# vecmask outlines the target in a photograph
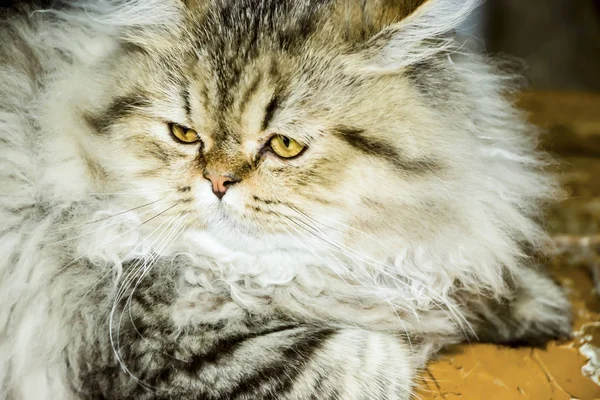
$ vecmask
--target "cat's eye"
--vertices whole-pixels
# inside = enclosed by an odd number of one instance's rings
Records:
[[[196,131],[184,127],[177,124],[172,123],[169,125],[172,136],[179,141],[186,144],[192,144],[198,142],[200,139]]]
[[[286,136],[281,135],[277,135],[270,139],[270,145],[272,149],[279,157],[286,158],[292,158],[297,156],[307,147],[292,139]]]

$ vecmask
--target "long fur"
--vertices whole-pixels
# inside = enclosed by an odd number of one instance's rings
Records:
[[[547,160],[537,149],[533,130],[509,101],[513,79],[480,55],[468,54],[448,35],[479,2],[475,1],[430,0],[405,19],[388,26],[358,47],[347,46],[328,60],[343,71],[367,77],[397,76],[407,87],[427,89],[407,91],[409,113],[420,116],[412,125],[390,124],[386,134],[402,141],[415,160],[434,149],[445,165],[443,173],[435,177],[405,173],[391,187],[385,182],[351,181],[337,189],[342,197],[353,200],[359,184],[384,193],[392,208],[374,205],[367,209],[381,225],[368,226],[369,215],[352,218],[364,211],[318,208],[295,214],[300,222],[263,243],[237,231],[216,213],[214,203],[201,203],[211,230],[187,225],[183,218],[168,214],[173,188],[162,186],[160,179],[130,182],[127,174],[140,172],[142,165],[121,146],[107,147],[104,137],[91,134],[80,112],[96,113],[112,101],[106,88],[124,88],[136,72],[114,63],[131,47],[160,61],[185,53],[195,38],[215,34],[199,25],[210,11],[200,2],[83,0],[51,10],[25,9],[2,20],[0,29],[0,296],[0,399],[66,399],[90,396],[85,371],[95,370],[82,354],[96,354],[119,379],[96,390],[109,398],[125,397],[127,382],[143,386],[150,399],[154,387],[146,387],[139,377],[153,363],[140,356],[128,359],[119,352],[138,341],[123,345],[120,338],[126,307],[136,310],[131,289],[146,287],[148,279],[169,282],[164,292],[175,297],[150,310],[180,329],[180,338],[206,337],[185,328],[232,323],[243,334],[262,336],[262,331],[240,326],[249,318],[298,324],[306,340],[323,334],[312,327],[331,327],[337,332],[315,356],[313,373],[339,367],[339,376],[357,386],[343,394],[333,381],[328,383],[341,399],[362,393],[373,398],[410,398],[414,372],[437,348],[467,338],[507,342],[569,335],[568,305],[558,288],[534,268],[530,253],[544,248],[547,238],[538,222],[543,205],[557,194],[556,184],[544,171]],[[308,398],[316,379],[308,371],[287,398]],[[324,76],[322,101],[345,102],[334,80]],[[387,393],[357,375],[370,369],[380,382],[398,382],[398,391]],[[374,365],[360,366],[357,348],[368,342]],[[172,97],[179,95],[148,71],[148,87],[157,86]],[[311,98],[302,92],[320,91],[299,78],[296,99]],[[308,49],[304,57],[325,70],[318,50]],[[360,167],[375,172],[387,168],[365,157]],[[253,347],[257,358],[270,352],[260,342]],[[358,176],[364,171],[348,161],[349,175]],[[198,47],[199,60],[210,60],[209,50]],[[241,372],[247,358],[236,355]],[[272,202],[265,207],[273,213],[279,210]],[[89,375],[100,383],[109,376]],[[242,196],[231,190],[231,203]],[[287,243],[283,248],[272,247],[272,242]],[[153,269],[172,272],[155,276]],[[396,367],[389,377],[381,372]],[[121,144],[122,135],[110,140]],[[487,335],[497,329],[499,337]]]

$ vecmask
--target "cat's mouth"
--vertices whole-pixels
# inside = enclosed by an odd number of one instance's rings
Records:
[[[283,232],[278,233],[259,225],[260,221],[255,221],[252,219],[239,214],[239,212],[221,204],[214,209],[210,218],[206,226],[206,232],[212,239],[233,250],[251,254],[259,254],[276,250],[281,248],[282,243],[286,243],[286,247],[294,241]],[[286,236],[285,240],[282,236]]]
[[[235,187],[230,190],[219,200],[206,186],[196,193],[196,202],[197,212],[201,221],[200,225],[214,236],[227,241],[264,241],[273,236],[289,233],[285,226],[284,216],[275,210],[272,205],[268,208],[264,205],[256,204],[256,196],[244,192]]]
[[[223,202],[220,202],[216,204],[211,213],[211,217],[209,223],[210,230],[216,233],[236,236],[241,234],[245,236],[255,236],[259,229],[255,224],[250,222],[247,217],[245,217],[233,206]]]

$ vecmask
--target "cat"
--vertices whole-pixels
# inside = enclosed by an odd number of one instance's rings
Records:
[[[552,177],[545,171],[550,159],[536,148],[536,132],[511,103],[515,80],[485,56],[467,53],[451,32],[478,5],[476,0],[82,0],[41,8],[28,4],[4,14],[0,28],[0,332],[0,399],[411,399],[419,370],[442,347],[465,340],[537,345],[570,335],[570,306],[560,288],[538,268],[536,255],[549,243],[540,221],[542,208],[560,192]]]

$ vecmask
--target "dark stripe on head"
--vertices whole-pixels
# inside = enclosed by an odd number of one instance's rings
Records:
[[[143,143],[142,148],[146,154],[152,155],[154,157],[158,159],[162,162],[166,164],[173,162],[175,158],[186,157],[183,153],[176,152],[163,146],[161,142],[156,141],[149,139]]]
[[[141,171],[136,173],[136,176],[140,178],[155,178],[160,175],[161,169],[162,168],[153,168],[149,169],[145,169]]]
[[[402,170],[418,172],[435,170],[439,166],[432,160],[410,160],[405,158],[393,145],[382,139],[375,138],[364,135],[365,129],[339,125],[332,130],[333,134],[340,139],[344,141],[351,146],[365,154],[383,159],[392,164],[398,169]]]
[[[450,107],[454,104],[453,97],[458,94],[463,94],[461,89],[457,83],[459,80],[455,73],[444,66],[445,62],[439,59],[430,59],[410,65],[404,70],[404,77],[425,97],[428,102],[442,105],[446,105]]]
[[[191,109],[190,92],[189,87],[186,87],[183,92],[184,107],[185,107],[186,114],[188,121],[191,120]]]
[[[238,84],[244,69],[263,53],[274,54],[281,52],[300,51],[314,31],[320,27],[319,21],[323,18],[323,11],[332,0],[313,0],[307,3],[301,2],[274,0],[225,0],[218,2],[214,2],[214,6],[207,11],[196,41],[196,46],[201,49],[206,63],[214,73],[217,87],[218,107],[226,111],[234,100],[230,90]]]
[[[98,134],[104,134],[108,132],[110,127],[116,122],[129,116],[140,112],[142,108],[147,108],[152,104],[146,95],[142,92],[135,92],[127,95],[118,97],[112,101],[110,105],[99,115],[84,115],[85,120]]]
[[[240,109],[240,113],[243,113],[247,105],[247,104],[254,94],[258,88],[262,80],[262,75],[257,75],[253,80],[250,86],[241,98],[239,107]]]
[[[265,115],[263,120],[261,129],[266,131],[266,129],[273,118],[274,115],[279,105],[279,97],[276,93],[271,99],[265,110]]]

